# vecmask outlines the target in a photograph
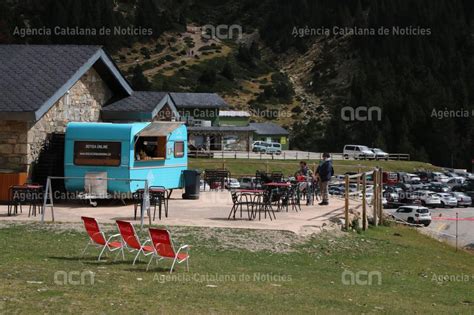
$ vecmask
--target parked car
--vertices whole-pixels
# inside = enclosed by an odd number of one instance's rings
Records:
[[[224,185],[226,189],[237,189],[241,188],[240,185],[239,181],[235,178],[230,178],[226,180],[225,181]]]
[[[459,185],[462,185],[464,183],[465,179],[464,177],[457,176],[455,177],[450,177],[446,184],[451,187]]]
[[[343,151],[343,157],[346,159],[352,158],[357,159],[375,159],[375,153],[370,150],[367,146],[361,145],[345,145]]]
[[[463,192],[472,198],[474,198],[474,179],[467,179],[462,185],[458,185],[453,187],[452,190],[454,192]]]
[[[420,190],[412,193],[413,199],[415,199],[420,200],[422,205],[425,206],[432,207],[441,206],[441,199],[435,192],[431,191],[426,191]]]
[[[382,177],[383,175],[383,184],[390,184],[392,185],[397,183],[398,182],[398,178],[397,173],[393,172],[383,172]]]
[[[425,207],[415,206],[400,206],[393,214],[394,218],[414,224],[422,224],[425,226],[429,226],[432,220],[431,215],[429,209]]]
[[[426,185],[425,184],[426,189],[431,191],[438,192],[450,192],[451,190],[451,189],[448,185],[441,183],[437,182],[433,182]]]
[[[398,202],[399,200],[399,195],[396,189],[388,188],[384,190],[382,194],[385,199],[389,202]]]
[[[432,177],[434,181],[443,183],[447,183],[449,179],[449,177],[444,174],[440,172],[432,172]]]
[[[428,182],[429,180],[429,176],[428,172],[420,171],[413,173],[417,175],[418,175],[418,176],[422,182]]]
[[[280,143],[272,142],[267,144],[270,144],[266,147],[265,152],[267,154],[273,154],[280,155],[282,152],[282,148]]]
[[[375,158],[376,160],[383,159],[388,160],[389,156],[389,154],[378,148],[371,148],[370,150],[375,154]]]
[[[252,145],[252,151],[255,152],[265,152],[267,147],[268,147],[269,143],[262,141],[254,141]]]
[[[256,179],[255,177],[241,177],[240,179],[239,177],[240,188],[245,189],[253,189],[257,188],[257,184]]]
[[[453,208],[457,206],[458,204],[457,198],[452,195],[453,194],[447,193],[437,193],[436,195],[440,197],[442,207],[451,207]]]
[[[336,195],[340,196],[344,195],[345,189],[343,187],[335,186],[329,186],[328,189],[328,193],[331,195]]]
[[[210,191],[210,187],[202,178],[200,181],[200,191]]]
[[[461,206],[468,207],[472,205],[472,198],[466,194],[462,192],[452,192],[451,195],[453,195],[457,200],[458,206]]]

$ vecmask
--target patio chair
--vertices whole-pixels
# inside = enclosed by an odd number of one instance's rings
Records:
[[[272,206],[273,194],[272,190],[266,190],[262,193],[256,195],[254,199],[254,204],[256,205],[256,209],[254,212],[252,209],[252,214],[253,218],[256,218],[258,212],[258,219],[261,220],[261,213],[263,212],[264,213],[264,217],[266,220],[267,216],[267,212],[271,221],[272,219],[272,214],[274,219],[276,219],[276,216],[274,210]]]
[[[177,251],[174,248],[171,236],[168,230],[154,228],[150,228],[149,231],[150,238],[153,244],[153,252],[149,262],[146,269],[148,271],[150,265],[155,257],[157,264],[160,260],[167,259],[172,259],[173,263],[170,270],[171,274],[176,263],[180,264],[181,263],[186,262],[186,268],[189,272],[189,255],[190,245],[183,245],[179,247]]]
[[[89,241],[81,255],[82,258],[87,249],[90,245],[94,245],[102,249],[98,257],[98,261],[100,261],[102,254],[107,250],[111,252],[117,251],[121,252],[124,260],[123,246],[122,242],[112,241],[113,238],[121,236],[119,234],[115,234],[106,239],[105,235],[100,229],[98,223],[95,218],[87,217],[80,217],[84,223],[85,229],[89,236]]]
[[[231,191],[231,195],[232,201],[233,204],[228,217],[228,221],[232,216],[234,220],[236,214],[240,207],[240,217],[242,218],[243,207],[245,206],[247,210],[249,220],[251,220],[253,215],[252,214],[253,210],[252,212],[249,208],[254,206],[252,197],[250,194],[240,193],[239,193],[235,191]]]
[[[299,211],[297,210],[301,210],[300,201],[300,192],[297,184],[293,184],[287,189],[283,198],[282,202],[282,206],[286,208],[286,212],[288,212],[289,206],[291,206],[291,209],[297,212]]]
[[[140,254],[143,254],[145,257],[153,253],[153,247],[149,245],[144,245],[150,242],[150,240],[147,240],[142,244],[133,226],[130,222],[118,220],[117,219],[116,223],[123,241],[124,246],[131,252],[137,252],[137,253],[133,261],[133,265],[135,265],[136,261],[139,257]]]
[[[168,217],[168,205],[169,195],[165,187],[163,186],[152,186],[149,188],[150,194],[150,204],[154,206],[153,219],[154,222],[156,215],[156,207],[158,206],[159,214],[159,218],[161,221],[162,213],[162,208],[164,208],[165,216],[166,217]]]

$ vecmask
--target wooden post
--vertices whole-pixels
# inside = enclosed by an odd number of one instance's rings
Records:
[[[346,175],[345,178],[345,227],[348,232],[349,230],[349,175]]]
[[[379,177],[378,175],[379,183],[379,206],[379,218],[380,224],[383,224],[383,170],[381,167],[379,170]]]
[[[378,204],[377,197],[377,182],[378,184],[377,175],[377,171],[375,171],[372,173],[373,181],[373,201],[372,199],[373,207],[373,215],[374,225],[376,226],[378,225],[378,221],[377,219],[378,215],[377,204]]]
[[[360,178],[358,175],[357,180],[357,191],[361,190],[360,189]],[[361,172],[361,168],[359,164],[357,171],[357,174],[360,174]]]
[[[367,230],[367,218],[366,199],[366,176],[365,172],[362,176],[362,183],[363,187],[362,188],[363,192],[362,203],[362,219],[363,229],[364,231]]]

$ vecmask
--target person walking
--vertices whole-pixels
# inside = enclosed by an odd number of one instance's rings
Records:
[[[319,205],[327,205],[329,204],[328,199],[328,184],[331,178],[334,174],[334,171],[331,158],[329,153],[323,153],[323,161],[318,167],[316,172],[319,178],[320,190],[322,198],[322,202],[319,203]]]

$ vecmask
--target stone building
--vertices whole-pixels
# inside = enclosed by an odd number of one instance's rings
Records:
[[[48,136],[55,133],[63,133],[68,121],[99,121],[102,107],[111,101],[131,95],[133,91],[107,54],[99,46],[49,45],[0,45],[0,168],[16,171],[30,172]]]

